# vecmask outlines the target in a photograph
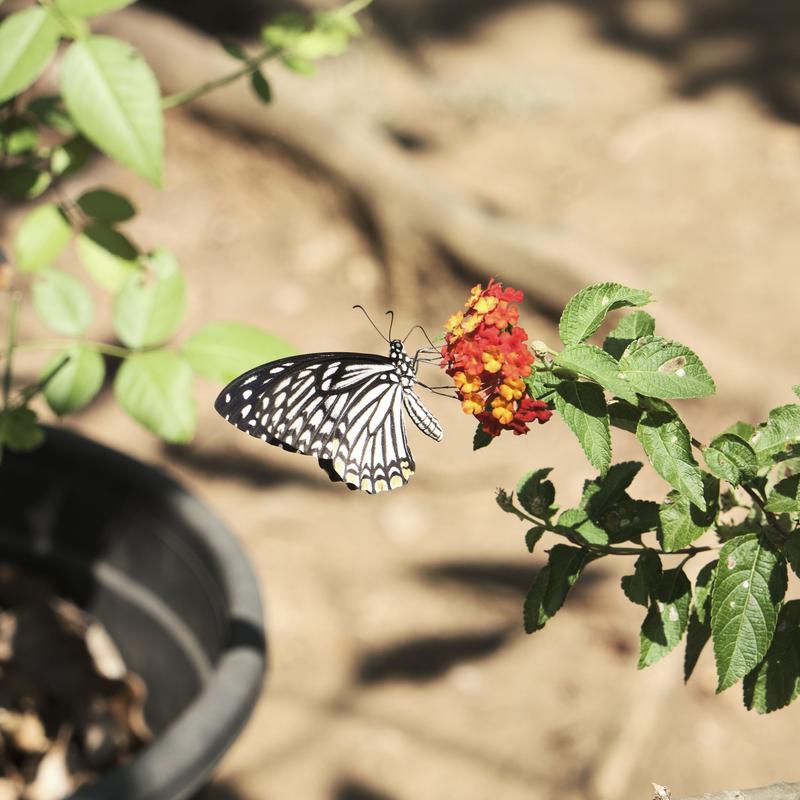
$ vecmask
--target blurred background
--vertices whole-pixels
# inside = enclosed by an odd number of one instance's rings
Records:
[[[140,213],[129,228],[142,246],[168,246],[184,264],[190,289],[187,331],[211,320],[242,320],[270,329],[304,351],[330,349],[384,352],[385,345],[353,305],[362,302],[378,321],[391,306],[403,331],[420,322],[434,332],[462,303],[471,284],[494,276],[527,292],[522,321],[531,336],[557,347],[557,311],[574,291],[591,281],[620,280],[653,291],[658,332],[693,346],[719,383],[715,398],[680,408],[697,437],[704,440],[737,419],[759,422],[800,377],[797,358],[800,232],[800,9],[795,2],[728,0],[376,0],[364,17],[366,34],[346,56],[324,62],[310,79],[271,67],[275,105],[263,108],[240,86],[168,114],[166,188],[160,192],[103,158],[76,179],[74,189],[106,183],[134,198]],[[689,686],[682,686],[682,648],[645,673],[635,670],[642,610],[622,597],[618,579],[632,568],[629,558],[593,564],[557,618],[531,638],[522,633],[521,601],[543,559],[526,554],[523,525],[497,510],[493,494],[529,469],[552,466],[562,508],[576,501],[589,468],[574,438],[558,420],[471,454],[473,424],[446,398],[424,398],[446,429],[441,445],[410,431],[418,473],[404,490],[370,498],[329,483],[314,464],[233,432],[212,410],[218,386],[203,384],[197,438],[188,448],[165,447],[119,412],[108,391],[70,423],[92,437],[167,468],[209,504],[236,531],[261,577],[270,641],[269,681],[251,722],[223,762],[203,800],[649,799],[652,780],[670,787],[675,796],[795,779],[798,706],[763,718],[744,710],[738,687],[716,697],[712,653],[705,652]],[[327,5],[244,0],[187,3],[162,0],[103,18],[98,25],[138,45],[168,93],[226,71],[232,64],[214,40],[222,35],[246,41],[276,11]],[[666,487],[653,475],[640,475],[634,487],[642,497],[662,497]],[[621,434],[615,441],[615,461],[638,457],[635,443]],[[13,232],[23,211],[3,213],[2,235]]]

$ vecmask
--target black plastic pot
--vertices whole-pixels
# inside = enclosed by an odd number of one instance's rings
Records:
[[[207,781],[214,766],[242,729],[260,692],[265,666],[265,634],[256,577],[234,538],[212,512],[162,472],[63,429],[48,429],[44,446],[28,454],[5,453],[0,468],[0,558],[17,563],[51,579],[57,590],[97,616],[107,627],[130,669],[144,678],[149,693],[144,713],[157,738],[134,759],[75,792],[68,800],[181,800],[190,796]]]

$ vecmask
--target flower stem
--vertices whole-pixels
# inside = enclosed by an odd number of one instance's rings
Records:
[[[78,342],[92,348],[98,352],[107,355],[120,358],[125,358],[132,354],[134,351],[128,348],[96,341],[63,339],[64,340],[37,340],[21,343],[17,345],[16,349],[25,350],[51,350],[60,349]]]

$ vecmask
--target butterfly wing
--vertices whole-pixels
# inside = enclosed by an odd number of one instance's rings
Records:
[[[408,448],[402,416],[402,390],[391,360],[383,356],[352,353],[322,353],[281,359],[257,367],[234,380],[220,393],[215,404],[217,411],[236,427],[266,442],[318,458],[323,469],[347,483],[370,493],[396,488],[404,484],[413,472],[414,464]]]

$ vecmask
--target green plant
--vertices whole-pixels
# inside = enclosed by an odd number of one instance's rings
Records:
[[[249,79],[256,97],[267,104],[273,96],[262,65],[273,59],[302,74],[313,72],[315,60],[344,52],[360,29],[355,17],[371,0],[355,0],[339,8],[307,16],[285,14],[261,29],[261,46],[252,52],[233,42],[222,45],[239,64],[232,71],[200,86],[163,97],[153,71],[132,45],[113,37],[92,34],[89,19],[130,5],[134,0],[42,0],[7,16],[0,25],[0,196],[20,203],[51,194],[31,210],[13,236],[12,267],[0,263],[0,285],[8,296],[7,340],[0,356],[3,372],[0,411],[0,448],[23,450],[37,446],[42,437],[32,402],[40,393],[59,417],[78,410],[90,402],[104,383],[107,358],[122,360],[114,380],[114,392],[124,411],[167,442],[187,442],[196,427],[193,388],[195,374],[223,383],[254,365],[290,352],[287,344],[275,336],[241,323],[214,322],[195,332],[180,348],[168,344],[180,326],[188,286],[176,255],[159,248],[143,250],[119,228],[137,213],[133,205],[123,194],[101,186],[72,197],[62,196],[61,183],[82,168],[95,148],[157,186],[161,185],[164,151],[163,112],[241,78]],[[92,297],[82,281],[55,265],[72,240],[88,278],[108,294],[116,342],[93,342],[84,336],[94,316]],[[43,349],[54,351],[39,380],[13,393],[13,364],[20,351]],[[59,338],[20,342],[17,335],[17,308],[22,299],[30,299],[41,323]],[[61,47],[58,95],[37,94],[34,84]]]
[[[514,304],[522,295],[491,283],[486,290],[476,286],[466,312],[459,312],[448,321],[445,352],[464,410],[480,420],[474,448],[486,446],[505,428],[521,434],[534,418],[544,423],[555,410],[578,440],[597,476],[585,480],[577,508],[558,509],[550,468],[538,468],[522,476],[513,492],[498,490],[497,504],[529,526],[524,539],[531,553],[547,533],[557,537],[524,602],[524,627],[529,634],[539,630],[557,613],[589,564],[607,557],[635,557],[633,571],[620,582],[627,599],[645,608],[640,634],[639,669],[655,664],[686,638],[684,675],[688,680],[706,643],[712,641],[720,692],[742,680],[745,706],[763,713],[785,707],[800,694],[800,600],[787,598],[787,567],[800,576],[800,403],[775,407],[760,426],[736,421],[705,444],[693,437],[670,401],[700,398],[712,394],[716,386],[698,356],[685,345],[656,336],[654,318],[639,308],[650,302],[650,293],[607,282],[590,286],[576,294],[565,307],[558,326],[563,348],[559,352],[538,341],[528,351]],[[643,462],[612,463],[612,426],[635,436],[651,466],[671,488],[661,504],[637,498],[628,492]],[[611,311],[633,307],[597,345],[590,341]],[[698,572],[693,587],[683,567],[696,556],[709,559]],[[715,535],[716,543],[696,543],[707,531]]]

